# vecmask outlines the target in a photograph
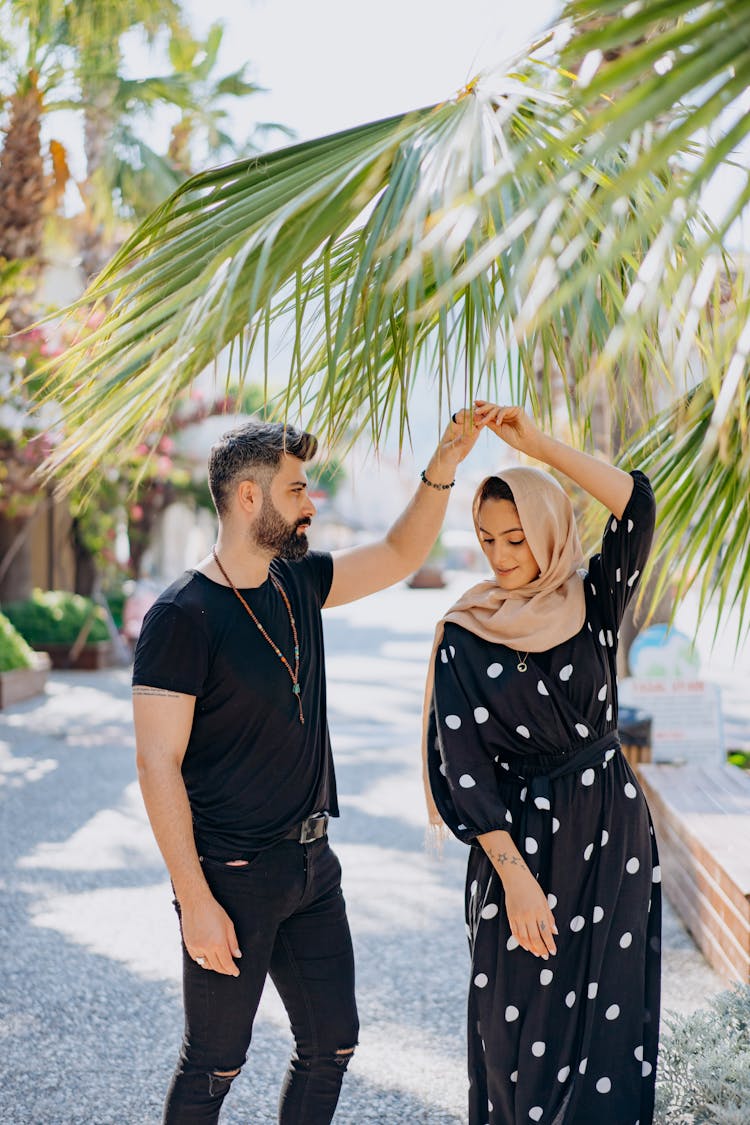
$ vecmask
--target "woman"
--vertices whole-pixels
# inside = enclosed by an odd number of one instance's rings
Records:
[[[585,570],[572,507],[564,491],[547,472],[514,467],[484,480],[474,499],[474,526],[494,575],[462,596],[438,625],[427,703],[426,763],[434,802],[430,819],[444,822],[470,849],[466,889],[466,917],[472,960],[468,1021],[471,1125],[648,1125],[652,1121],[659,1017],[660,875],[653,831],[644,796],[618,745],[616,663],[618,627],[649,553],[654,527],[654,497],[643,473],[627,473],[544,435],[519,407],[498,408],[488,427],[515,449],[561,472],[610,510],[602,545]]]

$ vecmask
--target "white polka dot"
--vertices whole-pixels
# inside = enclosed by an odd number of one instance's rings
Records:
[[[613,714],[613,709],[611,703],[606,710],[606,721],[611,721]]]
[[[628,782],[624,788],[625,795],[630,799],[634,799],[637,795],[637,791],[635,787],[632,783]]]
[[[605,1018],[610,1021],[612,1021],[618,1018],[620,1014],[620,1008],[618,1004],[613,1004],[607,1008],[605,1014]]]
[[[587,995],[589,999],[593,999],[597,997],[598,991],[598,982],[590,982],[587,991]]]
[[[570,1066],[565,1066],[558,1071],[557,1078],[560,1083],[564,1083],[567,1079],[570,1073]]]
[[[491,678],[497,678],[501,674],[503,670],[503,666],[499,663],[492,663],[487,669],[487,675]]]
[[[594,844],[590,843],[583,852],[585,861],[589,861],[593,853],[594,848]]]
[[[644,1048],[641,1044],[640,1046],[636,1047],[634,1051],[634,1055],[637,1061],[642,1062],[644,1053]]]
[[[560,826],[560,822],[558,818],[553,817],[552,822],[552,830],[553,834],[557,832]]]
[[[612,648],[614,644],[614,640],[613,636],[612,631],[608,629],[607,632],[607,644]]]
[[[627,586],[632,587],[637,580],[639,576],[640,571],[636,570],[630,577],[627,581]]]
[[[653,1068],[650,1062],[644,1061],[641,1068],[642,1076],[647,1078],[651,1073]]]
[[[520,793],[520,799],[522,802],[526,800],[527,792],[527,788],[523,787]]]
[[[512,815],[510,811],[506,811],[505,818],[507,822],[512,823]]]
[[[441,654],[440,652],[442,662],[447,664],[448,660],[448,656],[445,650],[441,648]]]
[[[459,784],[462,788],[466,788],[466,789],[474,787],[476,784],[475,780],[468,774],[463,774],[459,779]]]
[[[621,580],[621,569],[617,567],[615,575],[616,581],[618,584]]]
[[[535,806],[540,810],[544,810],[549,811],[551,808],[551,804],[549,798],[542,796],[537,796],[534,800]]]
[[[532,1053],[535,1057],[541,1057],[545,1054],[546,1048],[546,1044],[542,1041],[535,1041],[532,1045],[531,1049]]]
[[[617,529],[618,525],[617,519],[616,518],[612,518],[611,523],[611,529],[614,533]]]
[[[632,532],[632,531],[634,527],[634,523],[632,519],[628,519],[627,526],[627,528],[628,532]]]
[[[445,723],[448,728],[455,730],[461,728],[461,720],[459,716],[455,715],[448,715],[445,719]]]
[[[499,909],[497,905],[493,903],[490,903],[483,908],[481,912],[481,917],[486,920],[491,919],[497,915]]]
[[[611,1088],[611,1080],[606,1076],[599,1079],[596,1084],[596,1088],[599,1093],[605,1094],[610,1092]]]
[[[494,1106],[492,1102],[488,1099],[488,1109],[490,1113],[494,1110]]]
[[[567,682],[571,678],[573,671],[573,664],[567,664],[561,669],[559,673],[559,677],[563,682]]]
[[[473,897],[476,893],[478,888],[478,884],[477,880],[473,880],[470,886],[470,896]]]
[[[598,638],[601,645],[606,646],[606,639],[605,634],[603,629],[599,631]]]
[[[519,947],[519,941],[515,936],[511,935],[508,939],[506,943],[506,948],[508,951],[512,951]]]
[[[597,591],[595,586],[592,581],[591,584],[591,589],[594,596],[596,596]]]
[[[632,932],[624,932],[619,941],[620,947],[624,949],[629,948],[632,943]]]
[[[510,769],[509,763],[505,762],[501,762],[500,764],[503,769],[507,771]]]
[[[439,767],[439,771],[444,778],[446,775],[446,767],[444,763],[441,763]]]
[[[543,1108],[539,1106],[533,1106],[529,1111],[529,1117],[534,1121],[540,1121],[543,1115]]]
[[[613,748],[609,748],[605,753],[605,762],[611,761],[617,751]]]
[[[551,910],[554,910],[557,905],[558,900],[556,894],[549,892],[547,898],[548,904]]]
[[[549,969],[543,969],[540,973],[540,981],[541,985],[546,986],[550,984],[553,979],[554,975],[553,971]]]
[[[653,869],[652,876],[652,883],[661,883],[661,869],[659,865],[655,865]]]
[[[517,1083],[518,1077],[518,1072],[516,1069],[510,1076],[510,1081],[514,1083]]]
[[[489,713],[487,709],[483,707],[477,707],[474,711],[474,717],[477,724],[481,724],[486,722],[489,717]]]
[[[626,871],[630,874],[634,874],[638,872],[640,868],[640,862],[637,857],[632,857],[627,861],[626,866]]]
[[[480,973],[475,976],[474,980],[474,984],[479,988],[485,988],[488,982],[488,978],[487,975],[483,973]]]
[[[608,688],[606,683],[600,689],[598,693],[597,697],[599,701],[603,701],[606,697]]]
[[[537,686],[537,690],[540,695],[545,696],[549,696],[548,690],[543,682],[544,681],[539,680]]]
[[[459,831],[465,831],[467,827],[465,824],[458,824],[457,829]]]
[[[603,830],[601,837],[601,845],[602,847],[606,845],[609,839],[609,834],[607,830]]]
[[[578,733],[581,737],[589,737],[589,730],[585,725],[580,723],[576,723],[575,728]]]
[[[526,837],[524,845],[525,851],[529,854],[535,854],[538,850],[538,844],[536,840],[531,837]]]
[[[593,632],[592,627],[590,622],[587,622],[587,627],[590,632]],[[592,585],[592,589],[593,591],[593,587]]]
[[[600,906],[596,906],[593,911],[592,920],[595,923],[599,923],[603,919],[604,915],[604,909]]]
[[[514,1022],[519,1016],[519,1009],[512,1005],[508,1005],[505,1010],[505,1020],[508,1022]]]
[[[595,777],[595,771],[589,767],[588,769],[584,770],[581,776],[581,783],[585,786],[590,786],[594,783]]]
[[[526,739],[530,738],[530,732],[525,725],[520,725],[516,727],[516,732]]]
[[[572,1008],[576,1001],[576,994],[574,991],[570,991],[566,996],[565,1001],[567,1007]]]
[[[455,657],[455,648],[453,645],[449,645],[448,648],[451,657]]]
[[[588,1060],[589,1059],[585,1058],[580,1061],[579,1068],[578,1067],[580,1075],[584,1075],[586,1071]]]
[[[583,928],[585,924],[585,920],[582,915],[577,915],[572,918],[570,925],[570,929],[574,932],[580,932]]]

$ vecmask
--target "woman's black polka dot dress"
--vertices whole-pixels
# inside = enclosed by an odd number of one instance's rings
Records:
[[[580,634],[546,652],[527,656],[527,671],[518,671],[521,654],[448,623],[436,657],[435,684],[428,745],[430,779],[438,808],[454,834],[471,846],[466,886],[466,918],[472,958],[468,1012],[470,1125],[648,1125],[652,1122],[659,1017],[661,896],[657,851],[645,798],[617,743],[616,651],[618,627],[649,552],[654,526],[654,497],[646,476],[634,471],[634,491],[621,521],[608,520],[600,553],[591,559],[585,580],[586,620]],[[557,955],[544,961],[518,947],[509,930],[501,882],[475,836],[506,828],[547,894],[558,927]]]

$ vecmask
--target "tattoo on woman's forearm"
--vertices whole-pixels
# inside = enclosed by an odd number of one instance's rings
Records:
[[[510,855],[506,852],[491,851],[489,854],[493,863],[503,867],[506,863],[523,868],[527,867],[520,857],[515,855]]]
[[[155,696],[173,698],[179,698],[180,694],[166,689],[137,685],[132,688],[132,695]]]

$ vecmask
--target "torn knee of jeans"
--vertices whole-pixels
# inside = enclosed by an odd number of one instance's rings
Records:
[[[212,1096],[222,1096],[227,1093],[232,1081],[240,1073],[240,1067],[229,1071],[221,1071],[217,1070],[209,1073],[209,1094]]]
[[[335,1052],[335,1062],[342,1067],[346,1067],[354,1054],[355,1046],[347,1048],[339,1049]]]

